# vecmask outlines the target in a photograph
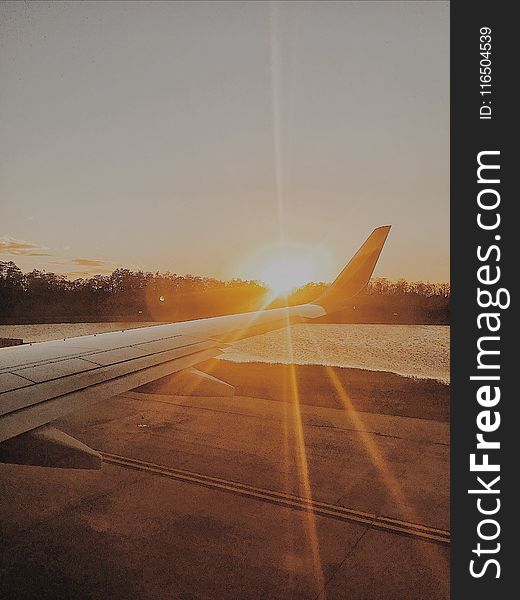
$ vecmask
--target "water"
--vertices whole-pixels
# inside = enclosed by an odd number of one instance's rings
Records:
[[[237,362],[263,362],[309,364],[323,364],[331,366],[352,367],[380,371],[388,371],[406,376],[435,379],[448,383],[450,379],[449,368],[450,331],[448,326],[416,325],[313,324],[300,324],[292,327],[288,336],[288,330],[280,330],[239,341],[227,348],[221,358]],[[14,325],[0,326],[0,337],[22,338],[27,342],[34,342],[150,325],[157,323],[67,323],[63,324]]]
[[[289,336],[287,330],[279,330],[237,342],[225,351],[223,358],[238,362],[250,362],[255,361],[304,364],[323,364],[331,366],[349,367],[381,371],[388,371],[407,376],[436,379],[449,384],[450,330],[448,326],[417,325],[316,324],[300,324],[292,327]]]

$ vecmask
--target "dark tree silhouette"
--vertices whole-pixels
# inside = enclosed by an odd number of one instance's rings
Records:
[[[137,272],[120,268],[110,274],[70,280],[64,276],[37,270],[24,274],[13,261],[0,262],[0,320],[5,323],[55,322],[113,320],[136,321],[142,320],[175,321],[255,310],[266,304],[268,289],[259,282],[242,280],[220,281],[214,278],[166,273]],[[322,318],[323,322],[439,323],[449,323],[450,288],[448,283],[409,282],[403,279],[393,282],[383,279],[373,279],[364,291],[352,300],[351,306],[338,315]],[[284,298],[273,301],[269,306],[273,307],[312,301],[325,289],[326,283],[309,283]]]

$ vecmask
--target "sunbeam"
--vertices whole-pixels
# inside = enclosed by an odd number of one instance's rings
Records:
[[[320,345],[313,334],[311,324],[304,324],[305,331],[310,342],[316,350],[317,362],[321,361],[326,374],[333,385],[341,401],[344,408],[352,419],[357,432],[366,451],[372,463],[379,473],[386,488],[398,506],[403,512],[404,518],[413,523],[420,523],[416,513],[404,494],[396,476],[377,445],[373,440],[363,420],[343,386],[333,367],[324,364],[324,355]],[[424,557],[424,562],[432,567],[434,562],[438,572],[442,573],[442,557],[440,551],[437,547],[425,549],[420,544],[417,551]]]
[[[318,360],[322,364],[326,374],[335,389],[344,408],[348,412],[354,423],[355,427],[372,462],[381,475],[386,487],[400,507],[407,510],[407,518],[413,521],[413,513],[408,507],[400,486],[397,480],[378,447],[374,442],[371,435],[367,432],[367,428],[361,416],[355,407],[351,399],[345,390],[333,368],[325,364],[325,358],[322,350],[318,342],[312,332],[312,325],[306,324],[304,328],[310,342],[315,348]]]
[[[299,481],[302,493],[304,497],[312,501],[313,497],[309,471],[301,411],[297,377],[293,349],[291,333],[291,326],[289,316],[287,316],[287,325],[286,329],[287,339],[287,345],[290,359],[289,370],[289,385],[290,399],[293,411],[293,418],[294,430],[296,437],[296,456],[298,464],[299,476]],[[324,590],[324,577],[320,553],[315,516],[313,511],[310,507],[306,514],[307,533],[311,550],[314,570],[316,579],[320,590]]]

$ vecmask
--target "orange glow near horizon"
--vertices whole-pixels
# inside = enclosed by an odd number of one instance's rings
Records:
[[[297,242],[284,240],[265,245],[240,258],[238,264],[233,265],[230,271],[236,278],[258,280],[271,289],[271,298],[286,295],[292,291],[311,282],[318,282],[330,280],[334,278],[337,266],[325,244],[320,244],[313,246]]]
[[[273,292],[279,294],[286,294],[297,288],[298,288],[313,280],[312,266],[309,261],[304,258],[282,257],[265,266],[259,275],[259,279],[268,285]]]

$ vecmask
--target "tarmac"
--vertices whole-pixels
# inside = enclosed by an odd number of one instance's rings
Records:
[[[0,465],[2,563],[0,573],[3,598],[143,599],[335,599],[448,599],[449,591],[449,422],[373,413],[350,413],[342,410],[246,397],[183,397],[132,391],[54,423],[60,428],[108,456],[100,472]],[[125,459],[111,462],[110,455]]]

